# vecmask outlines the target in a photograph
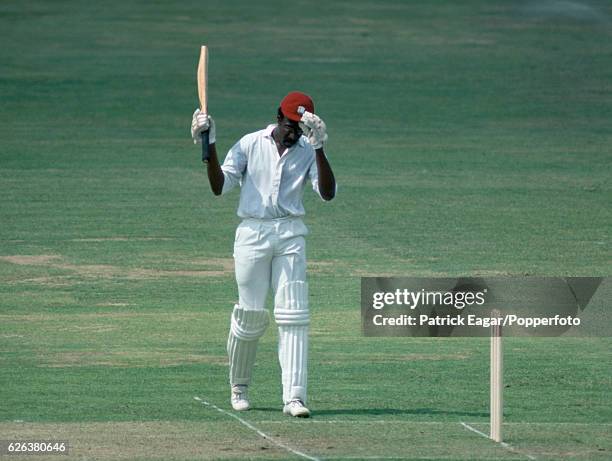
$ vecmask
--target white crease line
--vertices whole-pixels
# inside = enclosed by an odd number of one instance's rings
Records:
[[[212,408],[239,421],[242,424],[255,432],[263,438],[280,447],[296,455],[312,461],[320,461],[320,459],[306,454],[290,447],[280,442],[258,429],[254,426],[248,422],[236,415],[220,408],[215,405],[204,400],[196,396],[194,399],[200,402],[204,405]]]
[[[461,422],[461,425],[469,430],[478,434],[488,439],[489,439],[489,436],[486,434],[482,432],[463,422]]]
[[[537,458],[527,453],[519,451],[506,442],[498,442],[500,446],[501,446],[511,452],[525,456],[531,460],[536,460]],[[489,440],[491,440],[489,436],[482,432],[463,422],[460,424],[465,428],[475,433],[480,435]]]

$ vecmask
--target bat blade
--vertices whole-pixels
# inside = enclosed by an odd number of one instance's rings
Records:
[[[208,50],[207,46],[201,46],[200,56],[197,71],[198,94],[200,103],[200,108],[203,113],[208,113],[207,89],[208,83]]]
[[[208,56],[208,50],[207,46],[201,46],[200,55],[197,71],[197,78],[198,94],[200,105],[200,109],[202,113],[208,114]],[[209,149],[209,132],[207,131],[202,133],[202,161],[208,162],[210,158]]]

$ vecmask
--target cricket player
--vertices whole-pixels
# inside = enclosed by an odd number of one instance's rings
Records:
[[[269,323],[269,314],[264,304],[270,287],[274,296],[274,318],[279,329],[278,353],[282,374],[284,413],[296,417],[309,417],[311,412],[307,407],[307,369],[309,312],[306,273],[305,237],[309,231],[301,219],[306,214],[302,202],[304,187],[309,180],[315,192],[325,201],[333,199],[336,192],[335,178],[323,149],[328,136],[325,123],[315,113],[313,100],[302,92],[291,92],[281,101],[277,116],[277,123],[243,137],[230,149],[222,165],[219,164],[215,145],[216,135],[215,123],[211,117],[196,110],[193,116],[191,131],[194,142],[201,142],[201,132],[208,129],[210,158],[207,164],[207,175],[214,195],[225,194],[239,184],[241,189],[237,214],[242,220],[236,231],[234,247],[235,273],[239,298],[233,309],[227,346],[230,368],[231,404],[234,410],[242,411],[250,409],[248,387],[251,381],[258,340],[264,333]]]

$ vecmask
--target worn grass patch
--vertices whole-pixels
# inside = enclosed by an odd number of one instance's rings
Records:
[[[152,350],[126,350],[119,352],[90,351],[68,352],[61,352],[53,354],[44,354],[39,359],[39,366],[54,368],[99,366],[108,367],[145,367],[150,366],[169,367],[192,364],[209,364],[227,366],[228,361],[225,355],[214,356],[202,354],[189,354],[182,351],[169,351],[164,349],[156,351]]]
[[[22,423],[0,423],[0,433],[7,439],[65,440],[69,442],[69,455],[48,457],[44,459],[73,460],[81,459],[102,460],[148,460],[226,459],[248,457],[261,453],[261,458],[283,459],[287,453],[251,431],[238,427],[231,421],[188,423],[176,421],[163,422],[157,421],[134,421],[136,422],[38,424],[26,422]],[[11,456],[11,460],[31,459],[31,456]]]
[[[404,421],[330,421],[306,420],[258,421],[254,426],[272,439],[267,439],[228,417],[226,421],[204,422],[170,422],[148,421],[103,423],[39,424],[26,422],[14,423],[0,423],[0,431],[7,438],[69,441],[70,456],[49,457],[48,459],[88,459],[99,460],[128,459],[132,460],[159,459],[177,460],[194,459],[300,459],[288,449],[322,459],[456,459],[457,453],[464,453],[467,459],[478,460],[561,459],[584,460],[606,460],[606,452],[611,448],[609,443],[598,444],[610,428],[606,425],[556,424],[509,424],[506,428],[508,444],[504,446],[490,442],[481,437],[466,437],[466,430],[460,423]],[[443,444],[432,444],[432,438],[436,433],[445,439]],[[369,445],[361,444],[362,437],[369,437]],[[550,443],[561,435],[563,442],[556,444]],[[474,424],[479,430],[486,431],[487,426]],[[30,459],[17,456],[13,459]]]
[[[21,266],[41,266],[53,269],[57,269],[71,273],[73,278],[84,278],[105,279],[118,278],[130,280],[152,279],[166,277],[213,277],[226,276],[233,273],[233,260],[220,258],[213,258],[209,260],[191,261],[190,264],[219,267],[219,269],[203,270],[169,270],[138,268],[128,268],[111,265],[95,264],[77,264],[65,262],[61,255],[12,255],[8,256],[0,256],[0,261],[4,261]],[[45,277],[10,280],[9,283],[26,283],[62,285],[62,281],[69,277],[64,275],[55,278],[51,277]]]

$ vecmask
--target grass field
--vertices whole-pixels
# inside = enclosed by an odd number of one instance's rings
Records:
[[[49,459],[114,460],[284,459],[607,460],[612,458],[612,340],[608,338],[507,338],[505,344],[505,439],[508,445],[495,444],[472,430],[488,433],[488,344],[484,339],[364,338],[360,332],[360,276],[554,275],[573,276],[610,275],[612,212],[612,5],[604,1],[317,1],[103,2],[6,0],[0,3],[0,369],[0,439],[68,439],[71,454]],[[213,197],[188,130],[197,99],[195,72],[200,44],[210,46],[210,109],[217,123],[217,149],[224,153],[241,135],[272,123],[279,100],[293,88],[310,93],[329,128],[328,154],[340,185],[336,200],[325,205],[311,193],[306,195],[312,316],[309,395],[314,418],[296,421],[282,416],[274,327],[262,339],[252,392],[255,409],[235,419],[229,412],[225,342],[231,308],[236,297],[231,254],[238,194]],[[597,301],[608,307],[612,288],[607,280]],[[272,437],[265,440],[244,422]]]

